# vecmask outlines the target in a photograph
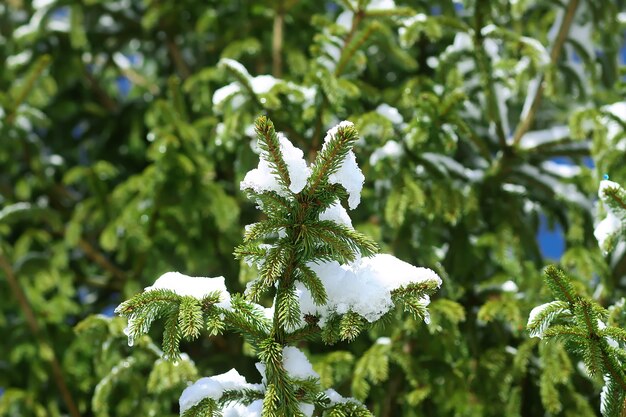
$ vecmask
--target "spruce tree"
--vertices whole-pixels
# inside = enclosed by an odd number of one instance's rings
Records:
[[[129,319],[127,332],[130,345],[148,331],[155,319],[164,318],[163,351],[165,358],[178,360],[181,339],[194,340],[205,330],[214,337],[228,329],[240,333],[253,348],[260,361],[256,366],[262,377],[262,384],[249,384],[234,368],[224,374],[198,380],[183,392],[180,399],[180,416],[223,415],[278,417],[283,416],[312,416],[316,409],[326,416],[371,416],[366,407],[357,400],[343,397],[329,387],[323,387],[305,354],[293,345],[319,336],[327,344],[353,340],[365,329],[389,313],[393,305],[400,304],[417,318],[428,321],[429,296],[441,285],[441,279],[432,270],[414,267],[390,255],[376,255],[377,247],[373,241],[353,228],[349,217],[342,204],[345,200],[353,210],[359,203],[364,179],[351,149],[358,137],[352,123],[344,121],[328,131],[321,150],[309,168],[302,154],[266,117],[259,117],[255,125],[260,155],[259,166],[245,176],[240,186],[266,215],[266,219],[247,226],[243,244],[236,248],[235,256],[258,267],[258,276],[248,283],[244,297],[238,294],[231,296],[225,286],[224,278],[194,278],[178,273],[166,273],[142,293],[121,304],[116,311]],[[274,299],[271,307],[265,308],[256,304],[266,292]]]

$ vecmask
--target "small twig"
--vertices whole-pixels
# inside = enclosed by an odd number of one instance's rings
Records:
[[[13,123],[19,107],[26,99],[29,96],[41,74],[48,66],[51,62],[51,59],[49,55],[43,55],[35,64],[35,68],[27,77],[17,96],[13,98],[12,108],[11,112],[7,115],[6,120],[9,125]]]
[[[575,15],[580,0],[571,0],[567,7],[565,14],[552,48],[550,54],[551,65],[555,65],[558,61]],[[514,148],[518,144],[525,133],[530,129],[537,111],[541,102],[544,88],[543,83],[544,77],[542,74],[539,78],[539,84],[537,88],[528,112],[523,120],[520,121],[515,133],[513,143]]]
[[[488,117],[493,121],[496,127],[496,132],[501,149],[507,150],[506,137],[506,132],[504,131],[503,124],[496,99],[496,93],[492,70],[489,60],[484,49],[484,37],[481,30],[484,25],[484,8],[488,7],[488,0],[480,0],[476,7],[474,39],[476,50],[476,62],[487,88],[486,95]]]
[[[125,282],[127,278],[126,273],[111,262],[89,242],[85,239],[81,238],[78,243],[79,248],[84,252],[86,256],[105,270],[107,271],[117,279],[123,282]]]
[[[49,352],[51,356],[50,361],[52,370],[52,374],[56,385],[72,417],[80,417],[80,413],[66,383],[61,366],[51,345],[41,330],[37,321],[36,316],[25,294],[18,281],[13,269],[8,260],[1,252],[0,254],[0,268],[4,271],[8,283],[26,319],[26,321],[32,333],[42,348]]]
[[[170,56],[176,68],[180,75],[183,80],[189,77],[191,72],[188,66],[184,60],[181,52],[175,41],[169,37],[169,34],[166,39],[166,46],[168,50]]]
[[[281,78],[282,76],[282,60],[283,38],[284,20],[285,14],[283,1],[279,0],[276,9],[273,24],[272,53],[272,73],[274,77]]]
[[[85,66],[84,70],[85,76],[88,82],[91,89],[92,90],[102,106],[109,112],[115,112],[117,109],[117,102],[109,96],[107,92],[101,87],[98,81]]]

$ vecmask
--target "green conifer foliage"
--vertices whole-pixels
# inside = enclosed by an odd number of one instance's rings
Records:
[[[181,416],[219,416],[221,407],[229,406],[232,413],[238,403],[247,407],[246,415],[271,416],[312,416],[315,409],[327,416],[372,416],[365,406],[355,399],[344,399],[334,391],[323,391],[318,375],[294,344],[319,337],[327,344],[353,340],[375,320],[371,315],[379,312],[375,306],[371,313],[357,304],[342,306],[333,304],[337,294],[327,294],[327,287],[337,291],[332,282],[340,279],[345,270],[336,267],[325,279],[326,285],[314,270],[318,266],[332,269],[333,265],[345,265],[349,268],[358,268],[362,258],[373,256],[378,248],[373,241],[347,224],[340,201],[345,199],[353,209],[358,203],[361,181],[352,150],[358,135],[352,124],[345,121],[328,131],[324,145],[309,169],[301,158],[302,154],[281,134],[276,133],[273,123],[265,117],[259,117],[255,125],[261,156],[259,167],[247,174],[241,186],[268,217],[247,227],[243,244],[234,250],[237,257],[258,267],[258,277],[249,283],[245,296],[229,294],[223,286],[223,278],[191,278],[172,273],[164,275],[151,287],[121,304],[116,311],[129,319],[127,332],[130,345],[148,331],[155,320],[164,319],[163,356],[171,361],[180,359],[180,341],[197,339],[205,329],[212,335],[218,335],[227,329],[240,333],[253,348],[261,362],[257,366],[263,377],[263,384],[249,385],[234,369],[225,374],[199,381],[183,393],[180,400]],[[353,275],[352,280],[383,279],[381,274],[386,274],[392,285],[390,293],[391,303],[401,305],[416,318],[427,321],[429,296],[442,284],[440,279],[432,270],[419,270],[394,258],[393,270],[379,271],[365,269],[365,274],[378,274],[378,278],[367,275]],[[376,361],[369,365],[363,360],[381,355],[372,350],[357,365],[374,384],[387,377],[387,370]],[[361,297],[369,297],[363,284],[348,281],[341,292],[354,291]],[[321,309],[318,315],[304,310],[302,287],[306,288],[314,305]],[[274,300],[268,317],[256,302],[267,292]],[[353,387],[358,398],[366,398],[369,386]],[[388,350],[388,342],[383,341],[375,346]],[[329,213],[329,209],[340,212],[338,218]],[[388,305],[379,313],[387,313]],[[221,384],[221,390],[211,385]]]
[[[531,308],[553,300],[540,272],[549,264],[557,264],[576,292],[601,306],[606,327],[626,328],[624,307],[626,264],[620,206],[626,175],[624,160],[626,117],[623,45],[625,0],[323,0],[105,0],[0,0],[0,288],[0,416],[177,416],[180,393],[202,374],[223,374],[233,366],[249,380],[258,379],[259,344],[276,319],[288,327],[280,346],[296,346],[307,354],[322,386],[359,400],[376,416],[598,416],[604,381],[601,373],[590,379],[580,356],[559,336],[545,344],[525,331]],[[322,317],[318,304],[330,296],[315,267],[303,262],[292,271],[298,290],[310,296],[304,328],[296,309],[294,292],[284,287],[272,313],[259,315],[259,305],[270,306],[292,257],[319,257],[322,263],[354,258],[371,243],[411,264],[431,266],[446,282],[427,307],[398,291],[389,296],[405,306],[381,316],[375,326],[354,311]],[[351,223],[320,220],[313,211],[338,210],[331,193],[352,208],[357,195],[316,173],[317,185],[305,191],[288,158],[269,160],[263,170],[276,172],[274,192],[236,191],[259,160],[258,153],[274,153],[282,131],[304,155],[309,170],[322,148],[326,131],[343,119],[353,121],[361,136],[350,144],[365,175],[360,205],[351,212]],[[113,316],[113,307],[137,294],[168,270],[226,278],[215,291],[229,288],[237,313],[226,314],[194,297],[154,289],[136,297],[164,296],[133,329],[152,328],[127,346],[124,319]],[[536,233],[551,227],[564,236],[564,254],[545,252]],[[275,122],[276,139],[267,129],[261,142],[253,129],[259,113]],[[260,399],[259,391],[249,387],[219,398]],[[262,393],[270,404],[284,396],[274,384]],[[575,326],[575,320],[564,312],[552,324]],[[303,220],[297,233],[283,235],[298,217]],[[317,393],[317,385],[300,378],[298,385]],[[267,344],[268,353],[282,354],[275,344]],[[602,187],[605,173],[615,182]],[[294,199],[293,194],[310,196],[308,201]]]

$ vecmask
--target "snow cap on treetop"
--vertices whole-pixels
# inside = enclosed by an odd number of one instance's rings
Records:
[[[344,187],[348,193],[348,204],[351,210],[355,208],[360,204],[360,196],[365,179],[356,161],[356,157],[353,151],[349,151],[342,162],[342,164],[337,171],[329,176],[329,183],[338,184]],[[323,150],[327,147],[329,142],[335,137],[340,128],[354,127],[353,123],[347,121],[343,121],[329,130],[324,139]]]
[[[280,150],[288,171],[291,183],[289,189],[294,193],[299,193],[303,189],[310,174],[310,169],[303,158],[303,151],[295,147],[286,136],[279,132],[277,134],[280,144]],[[250,189],[257,193],[261,193],[267,191],[273,191],[281,195],[285,196],[285,192],[275,177],[270,166],[267,153],[262,151],[257,169],[252,170],[247,173],[240,185],[241,190]]]

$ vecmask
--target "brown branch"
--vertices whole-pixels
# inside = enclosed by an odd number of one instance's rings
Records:
[[[502,150],[507,151],[506,139],[506,135],[498,106],[495,85],[491,63],[487,57],[484,45],[484,37],[481,31],[484,25],[484,9],[489,7],[488,0],[482,0],[477,3],[476,8],[475,20],[474,41],[476,52],[476,64],[481,73],[481,77],[486,87],[486,104],[488,116],[495,125],[499,143]]]
[[[272,73],[274,77],[281,78],[282,76],[282,57],[283,41],[284,37],[283,33],[284,25],[284,20],[285,14],[283,1],[279,0],[277,6],[275,13],[273,24],[272,51]]]
[[[50,362],[52,370],[52,376],[59,391],[72,417],[80,417],[80,413],[66,383],[61,366],[57,358],[53,348],[43,333],[37,321],[36,316],[24,292],[19,283],[12,267],[7,258],[0,252],[0,267],[4,272],[8,283],[26,319],[26,321],[32,333],[44,351],[50,352]]]
[[[82,237],[78,243],[78,247],[84,252],[86,256],[94,262],[112,275],[117,279],[123,282],[126,281],[127,277],[125,272],[111,262],[88,241]]]
[[[555,65],[559,59],[566,39],[577,10],[579,0],[571,0],[568,5],[562,22],[550,53],[550,57],[551,65]],[[544,88],[543,84],[544,78],[542,74],[539,78],[539,83],[529,110],[525,118],[521,120],[516,130],[513,141],[513,148],[517,145],[525,133],[530,129],[541,102]]]
[[[115,112],[117,109],[117,102],[109,96],[107,92],[102,88],[98,81],[85,66],[84,73],[89,85],[89,86],[102,106],[109,112]]]
[[[189,77],[191,72],[188,66],[184,60],[181,52],[176,42],[172,39],[168,35],[166,39],[166,46],[168,50],[170,56],[179,74],[183,80]]]

